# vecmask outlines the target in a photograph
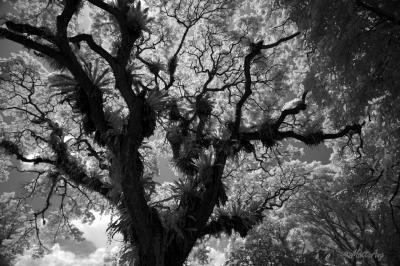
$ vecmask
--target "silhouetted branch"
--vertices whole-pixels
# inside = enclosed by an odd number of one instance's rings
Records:
[[[69,38],[69,41],[73,43],[80,44],[80,42],[85,41],[91,49],[102,57],[109,63],[111,67],[115,64],[115,59],[103,48],[99,45],[94,42],[92,35],[88,34],[79,34],[77,35]]]
[[[213,220],[208,223],[200,234],[200,237],[203,237],[207,235],[212,235],[217,236],[223,233],[227,233],[225,234],[231,235],[233,231],[238,232],[241,237],[246,237],[248,233],[253,227],[255,225],[261,222],[263,216],[259,213],[259,219],[254,220],[249,217],[242,217],[235,215],[232,216],[228,215],[223,215],[219,216],[216,220]]]
[[[400,18],[396,17],[395,15],[391,14],[383,9],[371,4],[366,3],[360,0],[356,0],[357,5],[364,8],[369,11],[373,13],[381,18],[386,20],[394,24],[399,25],[400,25]]]
[[[9,30],[0,27],[0,37],[4,37],[10,40],[20,44],[26,47],[26,48],[35,50],[48,56],[53,58],[58,61],[61,62],[63,61],[63,57],[61,53],[53,48],[47,45],[42,44],[35,41],[34,41],[26,36],[18,34]]]
[[[61,15],[57,16],[57,24],[56,22],[57,28],[57,36],[63,38],[67,38],[67,28],[70,21],[75,12],[76,12],[81,0],[68,0],[64,1],[65,5]]]
[[[23,155],[20,151],[17,144],[7,140],[4,140],[0,141],[0,148],[2,148],[6,150],[6,152],[17,157],[15,158],[23,162],[37,164],[43,163],[50,164],[52,164],[56,162],[48,158],[37,157],[30,159],[24,156]]]
[[[288,109],[283,110],[280,116],[276,122],[274,124],[274,128],[278,129],[280,125],[284,122],[285,118],[289,115],[293,115],[297,114],[301,111],[302,111],[306,110],[307,106],[305,102],[306,97],[308,93],[308,91],[305,91],[302,96],[301,101],[295,107]]]
[[[300,34],[300,32],[297,32],[289,36],[282,38],[275,42],[270,44],[265,45],[261,45],[260,49],[265,50],[265,49],[269,49],[279,46],[280,44],[290,40],[294,38]]]
[[[28,24],[22,24],[16,23],[12,21],[8,21],[4,24],[8,27],[7,28],[13,31],[20,33],[26,33],[30,35],[33,35],[38,36],[51,42],[54,43],[54,37],[49,31],[44,28],[38,28]]]
[[[260,54],[262,50],[268,49],[276,47],[282,43],[288,41],[292,39],[300,34],[300,32],[291,35],[287,37],[282,38],[275,42],[267,45],[263,45],[263,41],[256,43],[252,43],[250,48],[250,53],[245,56],[244,63],[245,87],[245,91],[238,102],[236,106],[235,116],[234,127],[232,134],[232,138],[236,138],[238,137],[241,120],[243,106],[252,93],[251,86],[252,86],[251,71],[251,65],[252,61],[256,56]]]
[[[298,140],[304,143],[309,145],[313,145],[318,144],[325,140],[334,139],[340,138],[349,134],[351,135],[356,134],[361,135],[361,131],[363,124],[354,124],[352,125],[348,125],[344,128],[336,133],[324,133],[320,132],[312,133],[308,135],[304,135],[297,133],[293,131],[288,131],[278,132],[278,136],[282,139],[289,138],[293,138]]]

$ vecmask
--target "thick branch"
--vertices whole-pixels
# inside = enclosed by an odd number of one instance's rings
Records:
[[[376,6],[369,4],[366,3],[360,0],[356,0],[357,5],[375,14],[381,18],[386,20],[396,25],[400,25],[400,18],[398,18],[392,14]]]
[[[28,163],[38,164],[42,163],[53,164],[56,162],[52,160],[47,158],[37,157],[30,159],[25,157],[19,149],[17,145],[11,141],[3,140],[1,141],[0,142],[0,147],[6,150],[6,152],[10,154],[16,156],[17,159],[23,162]]]
[[[233,231],[238,232],[241,237],[245,237],[248,233],[253,227],[253,226],[262,221],[263,216],[260,214],[257,215],[258,219],[252,219],[249,217],[242,217],[235,215],[232,216],[224,215],[219,216],[217,219],[212,221],[207,224],[199,236],[202,237],[208,235],[212,235],[217,236],[223,233],[227,233],[225,234],[231,235]]]
[[[62,141],[63,137],[62,129],[53,123],[49,123],[53,130],[50,137],[49,144],[56,156],[56,160],[52,163],[56,168],[70,178],[69,179],[77,184],[82,186],[90,190],[95,191],[99,193],[108,198],[108,194],[109,190],[98,178],[89,177],[84,169],[79,163],[70,153],[65,143]]]
[[[259,54],[261,53],[261,48],[262,42],[258,43],[253,45],[253,46],[250,53],[245,57],[244,62],[245,85],[245,91],[236,106],[234,129],[232,135],[233,138],[237,138],[239,131],[241,121],[242,113],[242,108],[244,104],[249,97],[252,93],[251,86],[252,84],[250,68],[251,70],[251,63],[254,58]]]
[[[68,37],[67,36],[67,28],[70,21],[74,13],[76,12],[81,0],[67,0],[63,2],[65,2],[65,6],[63,11],[62,14],[57,17],[57,36],[64,38]]]
[[[232,136],[234,139],[238,137],[241,120],[243,106],[246,101],[252,93],[251,87],[252,83],[251,76],[251,65],[252,61],[256,56],[260,54],[262,50],[270,49],[276,47],[281,44],[292,39],[300,34],[300,31],[287,37],[285,37],[271,44],[263,45],[263,41],[256,43],[251,44],[251,50],[249,54],[245,56],[244,63],[245,85],[245,91],[236,106],[235,120],[234,125]]]
[[[288,131],[278,132],[278,136],[282,139],[289,138],[293,138],[303,142],[304,143],[309,145],[313,145],[318,144],[325,140],[332,139],[337,139],[349,134],[357,134],[361,135],[361,131],[363,124],[354,124],[352,125],[348,125],[337,133],[321,133],[319,132],[313,133],[309,135],[304,135],[297,133],[293,131]]]
[[[59,170],[63,172],[68,176],[70,180],[91,190],[98,192],[103,195],[107,197],[108,190],[100,180],[89,177],[79,164],[72,157],[67,150],[66,146],[62,143],[60,137],[56,138],[53,137],[51,142],[52,148],[56,154],[56,159],[54,160],[47,158],[37,157],[30,159],[22,155],[18,146],[14,143],[10,141],[4,140],[0,142],[0,147],[6,150],[8,154],[16,156],[17,159],[23,162],[37,164],[43,163],[55,166]]]
[[[283,110],[280,116],[276,122],[274,124],[274,128],[278,129],[280,125],[284,122],[285,118],[289,115],[293,115],[297,114],[301,111],[303,111],[305,110],[307,106],[305,102],[306,97],[308,93],[308,91],[305,91],[302,96],[301,101],[298,105],[292,108]]]
[[[39,28],[32,26],[28,24],[19,24],[12,21],[8,21],[4,24],[8,27],[7,28],[13,31],[20,33],[26,33],[30,35],[33,35],[38,36],[51,42],[54,42],[54,36],[48,31],[47,31],[43,28]]]
[[[351,135],[356,134],[361,134],[361,129],[364,124],[355,124],[351,125],[348,125],[344,128],[336,133],[329,133],[317,132],[306,135],[294,132],[295,131],[282,131],[274,130],[274,131],[271,137],[273,137],[273,141],[278,141],[289,138],[293,138],[298,140],[308,145],[316,145],[326,140],[333,139],[337,139],[349,134]],[[241,138],[248,141],[261,140],[262,132],[258,131],[252,132],[245,132],[241,133]]]
[[[79,34],[77,35],[69,38],[69,41],[73,43],[78,43],[78,44],[83,41],[85,41],[91,49],[102,57],[109,63],[112,68],[115,63],[115,60],[104,48],[94,42],[92,35],[88,34]]]
[[[300,34],[300,32],[297,32],[289,36],[282,38],[275,42],[270,44],[260,46],[262,50],[269,49],[279,46],[280,44],[290,40],[294,38]]]
[[[55,59],[62,62],[63,60],[62,54],[56,50],[55,49],[43,44],[36,42],[25,36],[15,33],[4,28],[0,28],[0,37],[5,37],[5,38],[25,46],[26,47],[35,50]]]

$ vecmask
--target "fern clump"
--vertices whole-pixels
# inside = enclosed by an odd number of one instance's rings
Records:
[[[164,110],[164,109],[166,105],[169,100],[168,93],[165,91],[161,91],[157,88],[150,91],[146,99],[147,102],[154,111],[158,113]]]
[[[206,95],[196,100],[196,102],[194,106],[194,109],[201,119],[206,118],[210,116],[213,109],[213,103],[211,99],[210,95]]]
[[[192,158],[188,157],[181,157],[174,159],[175,165],[176,168],[183,173],[188,176],[195,176],[198,171],[197,167],[194,162]]]
[[[164,66],[160,61],[155,61],[153,62],[149,62],[149,65],[148,63],[147,67],[151,73],[155,74],[153,75],[158,75],[161,70],[164,70],[165,67]]]
[[[177,100],[175,99],[171,99],[167,104],[167,109],[168,107],[169,111],[168,115],[170,120],[173,121],[177,121],[183,117],[181,116],[177,102]]]
[[[265,147],[270,147],[274,146],[276,142],[275,138],[275,134],[273,126],[273,122],[269,119],[267,119],[260,125],[259,129],[260,139],[262,143]]]
[[[139,36],[143,30],[144,31],[150,33],[150,28],[149,30],[148,25],[153,19],[148,16],[148,10],[150,9],[146,8],[142,9],[140,0],[135,6],[132,2],[127,13],[127,19],[128,27],[133,34]]]
[[[48,80],[50,84],[50,88],[54,88],[58,90],[53,96],[61,96],[61,104],[66,102],[71,106],[73,111],[82,115],[83,128],[86,133],[90,134],[96,130],[94,123],[91,118],[90,101],[89,95],[87,93],[81,85],[71,74],[61,73],[57,73],[49,76]],[[108,77],[109,68],[101,69],[99,58],[93,64],[82,61],[83,68],[91,81],[96,88],[97,92],[101,97],[103,91],[112,83],[112,79]]]

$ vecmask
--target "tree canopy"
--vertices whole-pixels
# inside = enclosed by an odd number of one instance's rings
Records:
[[[43,199],[42,208],[31,213],[32,229],[36,234],[38,251],[46,248],[40,237],[71,236],[79,239],[83,235],[69,222],[77,216],[89,222],[94,219],[92,211],[113,213],[115,218],[109,228],[109,235],[122,234],[125,244],[121,260],[139,265],[182,265],[197,242],[208,236],[237,233],[244,238],[263,221],[266,211],[281,207],[291,198],[296,199],[287,207],[297,210],[312,208],[315,213],[298,215],[311,226],[328,207],[332,209],[334,223],[348,223],[340,218],[353,216],[340,212],[343,207],[356,206],[360,213],[350,225],[353,234],[359,218],[373,208],[364,205],[340,184],[342,179],[354,186],[375,181],[376,194],[370,204],[383,204],[392,215],[382,220],[398,235],[398,207],[394,206],[398,198],[398,119],[396,115],[398,88],[396,61],[398,57],[398,14],[387,12],[395,3],[387,0],[381,7],[367,1],[253,1],[217,0],[170,1],[98,0],[29,1],[13,0],[13,12],[1,18],[0,37],[22,44],[27,50],[0,61],[0,93],[1,127],[0,148],[12,159],[24,163],[23,171],[32,172],[32,180],[23,187],[22,202],[36,196]],[[332,179],[333,174],[319,164],[300,161],[301,145],[315,146],[334,139],[332,161],[343,171]],[[283,229],[280,245],[271,246],[271,238],[266,240],[271,261],[291,255],[291,264],[303,258],[298,249],[292,251],[284,238],[295,225],[289,222]],[[168,158],[180,177],[172,183],[161,183],[157,162],[160,157]],[[349,248],[372,245],[369,236],[359,236],[367,230],[360,227],[355,235],[348,235]],[[338,203],[336,195],[320,190],[332,186],[335,193],[346,190]],[[0,163],[0,178],[6,178],[6,161]],[[346,252],[345,245],[331,237],[330,241]],[[321,223],[316,229],[330,236]],[[371,169],[371,179],[362,177]],[[362,130],[367,130],[367,139],[362,134]],[[379,178],[380,170],[386,178]],[[386,258],[399,259],[389,254]]]
[[[395,265],[400,264],[397,250],[400,243],[399,190],[399,124],[397,107],[399,98],[397,86],[398,78],[397,68],[393,67],[399,54],[397,25],[399,20],[398,1],[278,1],[289,10],[289,20],[295,22],[306,36],[304,45],[309,51],[308,56],[310,69],[302,83],[312,91],[319,106],[330,106],[325,114],[333,125],[340,125],[349,119],[366,118],[366,124],[363,128],[363,147],[354,153],[341,149],[345,141],[339,140],[331,146],[333,150],[330,166],[315,167],[311,179],[283,208],[284,217],[275,225],[267,220],[250,234],[254,240],[232,250],[228,265],[262,265],[253,254],[264,247],[261,243],[271,243],[268,248],[279,247],[280,252],[270,252],[260,258],[265,263],[275,259],[275,265],[318,265]],[[289,233],[281,237],[275,233],[261,234],[267,226],[273,230],[289,229]],[[319,261],[306,262],[310,257]]]

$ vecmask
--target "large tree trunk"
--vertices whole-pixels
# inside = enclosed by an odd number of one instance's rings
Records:
[[[164,239],[155,237],[155,238],[150,239],[152,244],[150,248],[146,249],[140,247],[138,257],[135,266],[182,266],[186,260],[195,242],[192,238],[188,239],[178,239],[172,242],[167,246]]]
[[[154,242],[153,248],[139,252],[139,260],[137,264],[139,266],[182,266],[186,260],[195,243],[192,239],[188,240],[179,239],[178,241],[174,241],[167,246],[164,245],[166,243]]]
[[[163,247],[163,243],[154,239],[153,245],[150,248],[146,250],[142,248],[139,252],[137,260],[138,259],[139,261],[134,265],[143,266],[165,266],[164,253],[165,255],[165,247]]]

